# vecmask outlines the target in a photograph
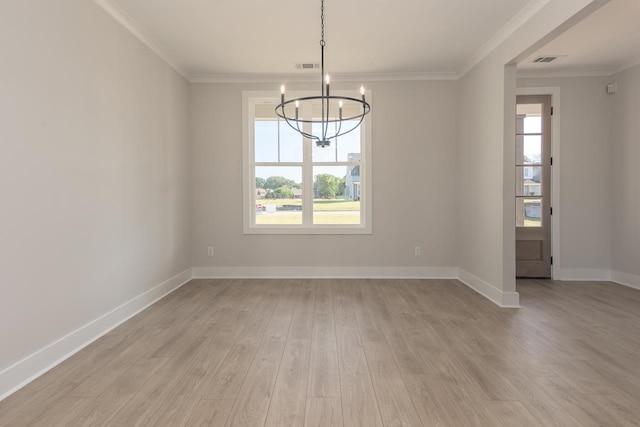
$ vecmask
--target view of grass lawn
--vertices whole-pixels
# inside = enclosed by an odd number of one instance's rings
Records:
[[[360,211],[360,201],[356,201],[339,199],[331,199],[327,200],[321,199],[314,199],[314,211]]]
[[[277,213],[272,213],[268,214],[264,213],[261,215],[256,215],[256,225],[302,225],[302,215],[301,211],[296,213],[285,214]]]
[[[347,224],[351,225],[356,224],[360,224],[360,201],[356,201],[340,199],[315,199],[313,206],[314,210],[313,219],[314,224],[325,224],[334,225]],[[266,212],[266,210],[260,214],[256,214],[256,225],[272,225],[285,224],[298,225],[302,224],[302,212],[291,210],[279,210],[275,212]],[[286,205],[293,206],[302,206],[302,200],[298,199],[263,199],[256,202],[264,207],[266,205],[274,205],[278,208]]]
[[[524,222],[524,226],[527,227],[540,227],[541,225],[541,219],[539,218],[533,218],[525,217]]]
[[[351,214],[347,213],[330,214],[330,213],[320,211],[320,212],[315,211],[314,214],[314,224],[329,224],[333,225],[346,224],[352,225],[356,224],[360,224],[360,215],[352,213]]]
[[[356,211],[360,210],[360,201],[356,201],[340,199],[314,199],[314,211]],[[291,205],[302,206],[302,199],[262,199],[256,201],[256,204],[260,204],[264,206],[270,204],[278,206]]]

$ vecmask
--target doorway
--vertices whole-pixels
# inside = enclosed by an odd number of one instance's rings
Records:
[[[552,111],[550,95],[519,95],[516,101],[516,133],[515,137],[516,151],[515,165],[516,179],[515,201],[516,205],[516,277],[537,278],[552,278],[551,229],[551,168],[552,164],[551,147],[551,119]]]

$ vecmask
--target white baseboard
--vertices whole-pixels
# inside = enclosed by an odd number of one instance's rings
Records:
[[[611,281],[612,279],[611,271],[607,269],[589,269],[585,268],[581,269],[561,268],[560,271],[560,277],[554,277],[555,280],[574,281]]]
[[[640,276],[626,273],[614,270],[611,273],[611,277],[614,282],[625,286],[640,290]]]
[[[462,269],[458,269],[458,279],[473,290],[482,295],[502,308],[520,308],[519,301],[519,294],[516,292],[503,292],[489,283],[478,277]]]
[[[192,272],[190,268],[173,277],[90,322],[3,370],[0,373],[0,401],[13,393],[68,358],[138,313],[191,280]]]
[[[312,266],[290,267],[273,267],[269,266],[259,267],[193,267],[193,278],[322,278],[385,278],[446,279],[457,278],[457,268],[453,267],[318,267]]]
[[[625,286],[640,290],[640,276],[627,273],[615,270],[601,269],[561,269],[561,277],[559,278],[554,277],[555,280],[570,281],[607,281],[616,283]]]

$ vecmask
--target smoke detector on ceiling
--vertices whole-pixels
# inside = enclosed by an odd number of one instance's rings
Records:
[[[299,63],[295,65],[296,68],[300,70],[313,70],[321,68],[319,63]]]
[[[544,56],[539,56],[535,57],[532,61],[532,63],[539,63],[544,64],[554,62],[558,62],[563,59],[567,57],[567,55],[542,55]]]

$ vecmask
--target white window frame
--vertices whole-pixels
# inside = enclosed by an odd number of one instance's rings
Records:
[[[242,124],[243,134],[243,234],[372,234],[372,198],[371,149],[372,133],[371,129],[372,113],[368,114],[361,125],[361,135],[365,138],[361,147],[360,171],[361,187],[360,224],[312,224],[313,176],[313,166],[341,166],[346,162],[312,162],[312,141],[304,139],[303,158],[303,221],[309,221],[305,224],[269,225],[255,223],[255,196],[256,192],[255,181],[254,130],[254,106],[256,101],[273,100],[279,100],[280,91],[243,91],[242,96],[243,120]],[[317,95],[317,93],[306,91],[292,91],[287,93],[288,98]],[[341,91],[331,91],[335,95],[359,97],[359,92]],[[371,94],[369,90],[364,93],[371,104]],[[288,166],[293,164],[287,163],[278,163],[279,166]]]

